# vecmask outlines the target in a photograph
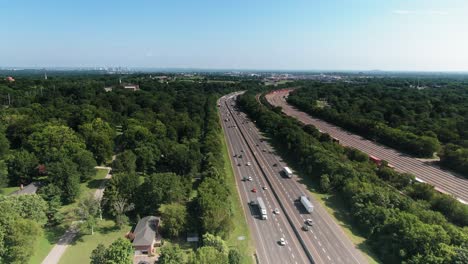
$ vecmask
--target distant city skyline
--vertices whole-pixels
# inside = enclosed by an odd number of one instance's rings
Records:
[[[191,1],[175,0],[97,1],[85,0],[72,2],[55,0],[34,1],[30,0],[4,1],[0,10],[0,30],[5,34],[0,44],[0,67],[48,68],[53,67],[116,67],[178,69],[182,68],[205,69],[304,71],[407,71],[468,72],[468,36],[465,31],[468,24],[468,1],[458,0],[399,0],[389,1],[359,0],[341,1],[337,0],[321,1],[306,0],[276,1],[256,0],[221,1],[209,0]]]

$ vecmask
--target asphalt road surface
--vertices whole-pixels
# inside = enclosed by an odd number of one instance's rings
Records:
[[[355,247],[344,233],[341,228],[319,203],[309,196],[311,201],[315,208],[313,212],[309,214],[298,200],[301,194],[308,194],[307,188],[301,183],[299,177],[285,178],[281,172],[283,167],[287,166],[275,152],[252,122],[242,113],[236,111],[234,97],[232,95],[221,98],[220,104],[223,126],[234,166],[237,167],[238,186],[243,203],[247,206],[248,200],[260,195],[267,199],[267,206],[272,211],[276,208],[280,210],[280,215],[269,214],[269,220],[260,220],[254,217],[255,213],[245,210],[247,218],[253,234],[260,263],[309,263],[307,256],[311,256],[315,263],[367,263],[367,261]],[[288,251],[284,252],[283,247],[278,248],[277,244],[272,247],[264,247],[261,242],[278,239],[278,234],[282,234],[286,230],[285,236],[291,247],[291,251],[298,251],[293,261],[286,259],[292,254]],[[308,231],[301,230],[307,219],[312,219],[313,224]],[[258,222],[265,223],[270,229],[263,233],[256,224]],[[245,176],[253,176],[253,182],[246,182],[240,181]],[[255,186],[257,193],[250,192]],[[274,253],[285,259],[274,257]],[[246,166],[247,162],[251,162],[251,166]],[[267,190],[262,190],[263,186],[267,186]],[[298,253],[303,259],[297,259]],[[243,154],[242,158],[238,158],[239,154]]]
[[[288,115],[296,118],[300,121],[306,124],[311,124],[321,131],[329,134],[333,137],[339,140],[340,144],[355,148],[368,154],[387,161],[398,171],[413,174],[420,181],[433,185],[438,191],[452,195],[464,204],[468,204],[468,179],[454,173],[441,168],[428,162],[423,161],[385,146],[351,133],[331,124],[319,119],[314,118],[288,104],[285,99],[291,90],[286,89],[273,92],[266,95],[266,99],[273,105],[282,107],[283,112]]]
[[[271,264],[280,263],[310,263],[296,236],[290,226],[285,219],[284,213],[280,208],[277,201],[269,190],[263,190],[262,186],[267,186],[258,166],[254,161],[253,154],[249,149],[246,142],[243,140],[239,130],[232,126],[236,126],[232,116],[225,103],[227,99],[233,95],[223,97],[219,100],[222,123],[223,128],[236,179],[237,188],[241,199],[243,209],[246,216],[255,245],[258,262]],[[259,211],[257,207],[249,205],[249,202],[257,198],[255,197],[262,197],[267,208],[268,220],[262,220]],[[280,214],[276,215],[272,213],[275,208],[280,209]],[[279,244],[281,238],[285,239],[286,245],[283,246]],[[244,181],[243,177],[252,177],[252,181]],[[233,155],[242,155],[242,159]],[[257,192],[252,192],[252,188],[256,188]],[[250,166],[246,165],[248,161],[252,164]],[[229,119],[228,123],[223,121]]]

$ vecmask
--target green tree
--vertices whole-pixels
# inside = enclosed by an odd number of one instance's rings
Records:
[[[75,163],[68,159],[64,159],[57,162],[54,162],[47,165],[48,177],[48,181],[53,184],[60,188],[61,192],[61,197],[64,202],[69,203],[73,202],[78,196],[80,191],[80,187],[79,183],[80,181],[80,177]]]
[[[6,231],[4,239],[4,243],[6,250],[1,259],[6,263],[19,264],[25,263],[29,261],[30,256],[30,252],[34,252],[34,243],[41,233],[42,232],[38,224],[33,221],[21,218],[17,218],[11,222]]]
[[[18,150],[13,150],[10,157],[7,161],[8,165],[8,172],[10,179],[10,183],[13,184],[28,183],[32,181],[34,177],[37,173],[37,167],[39,162],[35,155],[23,149]]]
[[[162,204],[159,209],[160,214],[162,219],[162,227],[165,231],[170,237],[177,237],[183,232],[186,227],[187,217],[188,217],[186,208],[184,205],[177,203],[172,203],[168,204]]]
[[[4,132],[2,128],[0,126],[0,159],[2,159],[5,157],[9,150],[10,146],[9,140],[6,137]]]
[[[206,263],[215,264],[228,264],[228,256],[225,254],[217,250],[216,248],[207,246],[203,246],[196,251],[196,255],[194,263],[197,264],[202,264]]]
[[[8,172],[7,165],[4,160],[0,160],[0,188],[8,185]]]
[[[179,247],[180,246],[176,244],[174,245],[170,245],[162,247],[161,250],[160,256],[158,262],[160,264],[180,264],[187,263],[187,256],[185,252]]]
[[[83,182],[87,181],[94,177],[96,173],[96,168],[95,170],[96,165],[97,165],[95,160],[93,157],[92,153],[86,150],[78,150],[77,153],[73,155],[72,160],[77,166],[78,172],[80,176],[80,181]]]
[[[323,174],[320,179],[320,187],[322,190],[322,191],[326,193],[330,191],[331,187],[330,179],[329,178],[328,174]]]
[[[82,228],[83,226],[85,230],[88,229],[91,231],[91,235],[95,234],[94,233],[94,228],[96,225],[97,219],[100,215],[101,210],[100,205],[101,201],[93,196],[95,195],[91,194],[91,193],[83,199],[79,201],[76,210],[76,214],[83,223]]]
[[[116,226],[121,227],[128,223],[128,218],[125,214],[125,213],[133,210],[134,209],[134,205],[133,203],[129,203],[126,198],[121,197],[119,197],[113,201],[112,205],[113,209],[116,219]]]
[[[228,259],[229,260],[229,264],[240,264],[242,259],[242,256],[238,249],[234,248],[233,248],[229,250]]]
[[[31,134],[28,138],[28,145],[33,152],[40,158],[42,162],[47,162],[60,160],[64,157],[70,157],[81,149],[85,149],[85,145],[82,139],[70,128],[64,125],[47,124],[39,130]]]
[[[131,174],[136,172],[136,155],[131,150],[127,150],[122,153],[118,155],[117,156],[112,165],[113,169],[117,172],[123,172]]]
[[[104,245],[100,243],[92,252],[90,257],[91,259],[91,264],[106,264],[106,249]]]
[[[225,241],[220,237],[207,233],[203,235],[203,245],[215,248],[220,252],[227,255],[228,253],[228,248]]]
[[[181,177],[173,173],[155,173],[145,178],[144,183],[139,187],[138,192],[138,198],[137,207],[141,213],[146,214],[150,214],[157,210],[161,204],[166,203],[177,202],[181,202],[186,196],[185,186],[181,180]]]
[[[106,260],[106,264],[132,264],[133,262],[133,247],[130,241],[126,239],[120,238],[119,238],[115,241],[107,248],[105,256]]]
[[[114,129],[106,122],[100,118],[95,118],[92,122],[83,124],[80,128],[80,131],[84,138],[88,147],[93,153],[95,158],[98,163],[102,163],[109,159],[113,153],[114,143],[114,139],[116,134]]]

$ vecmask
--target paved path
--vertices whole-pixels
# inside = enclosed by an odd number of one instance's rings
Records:
[[[40,185],[40,183],[38,182],[33,182],[31,183],[23,188],[23,189],[18,190],[10,194],[11,195],[16,195],[31,194],[35,194],[37,190]]]
[[[42,262],[42,264],[54,264],[58,263],[61,257],[69,245],[72,243],[78,232],[78,230],[72,226],[64,233],[57,243],[52,249],[47,256]],[[101,199],[106,185],[107,181],[103,181],[100,187],[96,190],[94,194],[95,198]],[[110,174],[111,168],[109,167],[96,166],[95,169],[107,169],[108,171],[105,179],[109,179],[113,176]]]

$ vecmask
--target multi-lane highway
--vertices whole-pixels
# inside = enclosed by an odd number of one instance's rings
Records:
[[[418,180],[425,182],[434,186],[438,191],[450,194],[457,198],[460,202],[468,204],[468,179],[462,177],[433,165],[402,153],[390,148],[353,134],[338,127],[319,119],[314,118],[303,112],[298,110],[287,103],[285,99],[291,90],[286,89],[273,92],[266,95],[266,99],[273,105],[282,107],[283,112],[288,115],[296,118],[303,123],[313,125],[323,132],[327,133],[339,140],[341,145],[353,147],[368,154],[387,161],[394,166],[397,171],[414,174]]]
[[[254,238],[258,258],[260,263],[328,263],[368,263],[362,255],[349,240],[340,227],[318,202],[308,195],[306,187],[299,182],[298,177],[286,178],[281,173],[282,167],[287,166],[275,152],[255,126],[245,115],[235,109],[235,100],[236,94],[226,96],[220,99],[220,111],[224,130],[237,180],[238,188],[250,228]],[[268,220],[261,220],[258,216],[258,210],[248,205],[249,201],[258,196],[263,197],[268,209]],[[298,199],[301,194],[307,194],[315,207],[312,213],[307,213]],[[311,219],[314,223],[307,232],[302,229],[307,219]],[[278,242],[282,236],[288,243],[284,246],[280,246]],[[242,178],[251,176],[253,181],[243,181]],[[279,209],[279,214],[273,214],[274,209]],[[251,192],[255,188],[257,192]]]

